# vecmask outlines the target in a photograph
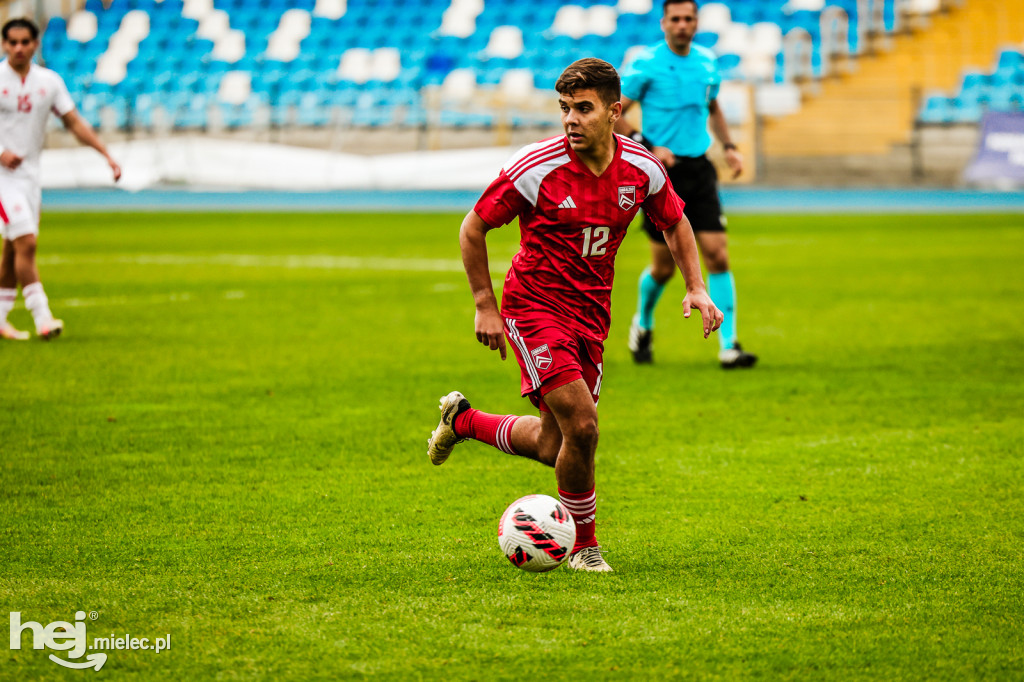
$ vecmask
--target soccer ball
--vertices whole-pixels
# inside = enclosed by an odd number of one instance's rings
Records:
[[[566,560],[575,543],[576,531],[574,520],[566,508],[558,500],[546,495],[528,495],[513,502],[505,511],[500,520],[498,535],[499,545],[510,562],[517,567],[532,572],[546,572],[558,567]]]

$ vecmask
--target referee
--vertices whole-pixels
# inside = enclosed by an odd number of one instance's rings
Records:
[[[719,332],[719,361],[725,369],[753,367],[758,357],[743,350],[737,340],[735,283],[729,265],[725,224],[717,189],[717,172],[705,154],[711,143],[708,125],[724,147],[726,159],[735,179],[743,172],[743,158],[730,138],[726,120],[716,100],[721,80],[713,52],[692,42],[697,30],[697,4],[695,0],[665,0],[660,24],[666,40],[648,48],[624,68],[622,76],[622,108],[625,113],[636,101],[642,106],[644,133],[632,129],[622,116],[616,124],[616,131],[644,145],[665,165],[674,188],[685,203],[684,212],[692,225],[708,274],[708,289],[713,302],[726,316]],[[662,234],[644,217],[644,228],[651,240],[652,263],[640,277],[638,308],[630,330],[629,346],[636,363],[652,363],[653,311],[676,266]]]

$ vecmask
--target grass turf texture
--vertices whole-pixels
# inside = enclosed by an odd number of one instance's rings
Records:
[[[445,467],[430,466],[424,444],[438,417],[437,397],[456,388],[487,411],[532,413],[518,394],[518,368],[475,343],[471,299],[457,260],[458,216],[362,215],[47,215],[40,244],[41,269],[54,310],[68,323],[66,336],[53,343],[2,343],[5,412],[0,421],[0,611],[44,624],[95,609],[88,637],[127,633],[137,637],[173,636],[168,652],[113,651],[100,674],[109,679],[286,679],[443,676],[457,679],[609,677],[936,679],[1022,678],[1024,343],[1023,217],[734,217],[730,249],[738,281],[740,339],[763,359],[754,371],[723,372],[716,364],[717,341],[701,341],[698,322],[680,318],[681,280],[673,280],[658,311],[654,367],[634,367],[624,345],[647,240],[635,229],[620,251],[612,333],[606,351],[598,459],[599,533],[615,575],[528,574],[515,570],[497,550],[496,525],[504,506],[525,493],[555,493],[553,471],[472,442],[459,446]],[[92,675],[57,667],[25,634],[21,651],[0,650],[0,678],[25,680]],[[518,240],[515,227],[490,234],[492,269],[503,272]],[[23,329],[31,325],[21,308],[10,318]]]

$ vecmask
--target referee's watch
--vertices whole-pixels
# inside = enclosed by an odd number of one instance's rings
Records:
[[[629,136],[631,140],[641,145],[650,151],[653,147],[653,143],[643,135],[640,130],[635,131]]]
[[[737,145],[731,142],[730,142],[723,144],[723,149],[724,151],[728,151],[732,150],[736,151],[738,150]]]

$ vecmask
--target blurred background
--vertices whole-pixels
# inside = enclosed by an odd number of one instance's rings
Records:
[[[621,67],[640,47],[661,41],[659,0],[303,0],[18,0],[0,2],[1,17],[33,16],[45,29],[37,59],[63,76],[80,110],[124,163],[128,189],[175,184],[292,188],[471,188],[485,185],[512,148],[561,131],[553,84],[564,67],[577,58],[594,55]],[[732,0],[701,3],[697,42],[715,51],[724,80],[720,100],[750,167],[740,182],[774,186],[977,186],[1012,190],[1024,181],[1024,0]],[[48,148],[43,169],[47,187],[74,187],[110,183],[103,163],[91,150],[77,149],[54,117]]]

